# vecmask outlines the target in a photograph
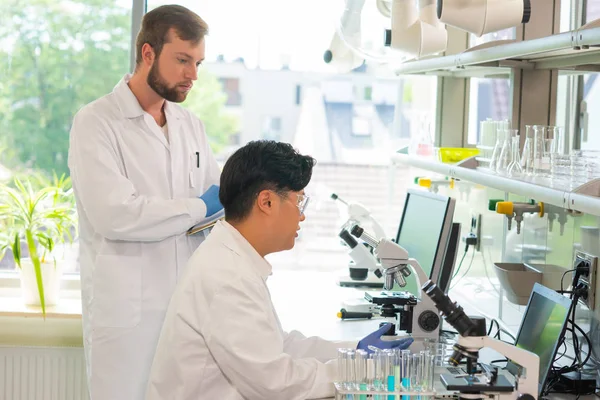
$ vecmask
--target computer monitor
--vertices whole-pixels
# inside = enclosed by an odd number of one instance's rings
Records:
[[[459,247],[460,239],[461,224],[454,222],[452,226],[441,270],[438,278],[437,285],[446,295],[448,292],[452,276],[453,275]]]
[[[452,221],[455,207],[455,200],[449,197],[422,191],[410,189],[407,193],[402,216],[396,238],[396,242],[408,252],[409,257],[417,260],[427,276],[436,283],[441,270],[452,225]],[[401,289],[420,297],[420,287],[417,287],[416,278],[409,276],[407,280],[407,286]],[[421,286],[426,282],[420,282]]]
[[[535,283],[516,338],[515,346],[532,352],[538,355],[540,362],[538,395],[542,391],[560,343],[565,333],[568,318],[572,305],[572,300],[540,284]],[[506,369],[515,375],[520,367],[509,360]]]

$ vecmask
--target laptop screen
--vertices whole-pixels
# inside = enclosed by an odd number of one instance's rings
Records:
[[[536,283],[531,294],[514,346],[533,352],[538,355],[540,361],[539,392],[541,392],[550,370],[558,348],[565,331],[566,325],[572,302],[570,299],[554,291]],[[519,366],[509,361],[506,368],[513,374],[517,373]]]

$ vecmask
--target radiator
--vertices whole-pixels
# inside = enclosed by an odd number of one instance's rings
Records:
[[[0,400],[88,400],[84,353],[82,348],[13,347],[0,347]]]

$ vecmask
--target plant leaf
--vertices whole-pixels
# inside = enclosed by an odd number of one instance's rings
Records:
[[[45,307],[45,303],[44,290],[42,276],[41,265],[38,253],[33,234],[30,230],[26,230],[26,237],[27,243],[29,250],[31,259],[34,267],[36,278],[39,296],[42,309],[42,314],[44,318],[46,314]]]

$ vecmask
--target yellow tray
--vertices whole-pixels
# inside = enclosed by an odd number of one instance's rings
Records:
[[[480,153],[479,149],[473,148],[440,148],[438,152],[438,156],[440,161],[444,163],[456,163],[468,158],[478,155]]]

